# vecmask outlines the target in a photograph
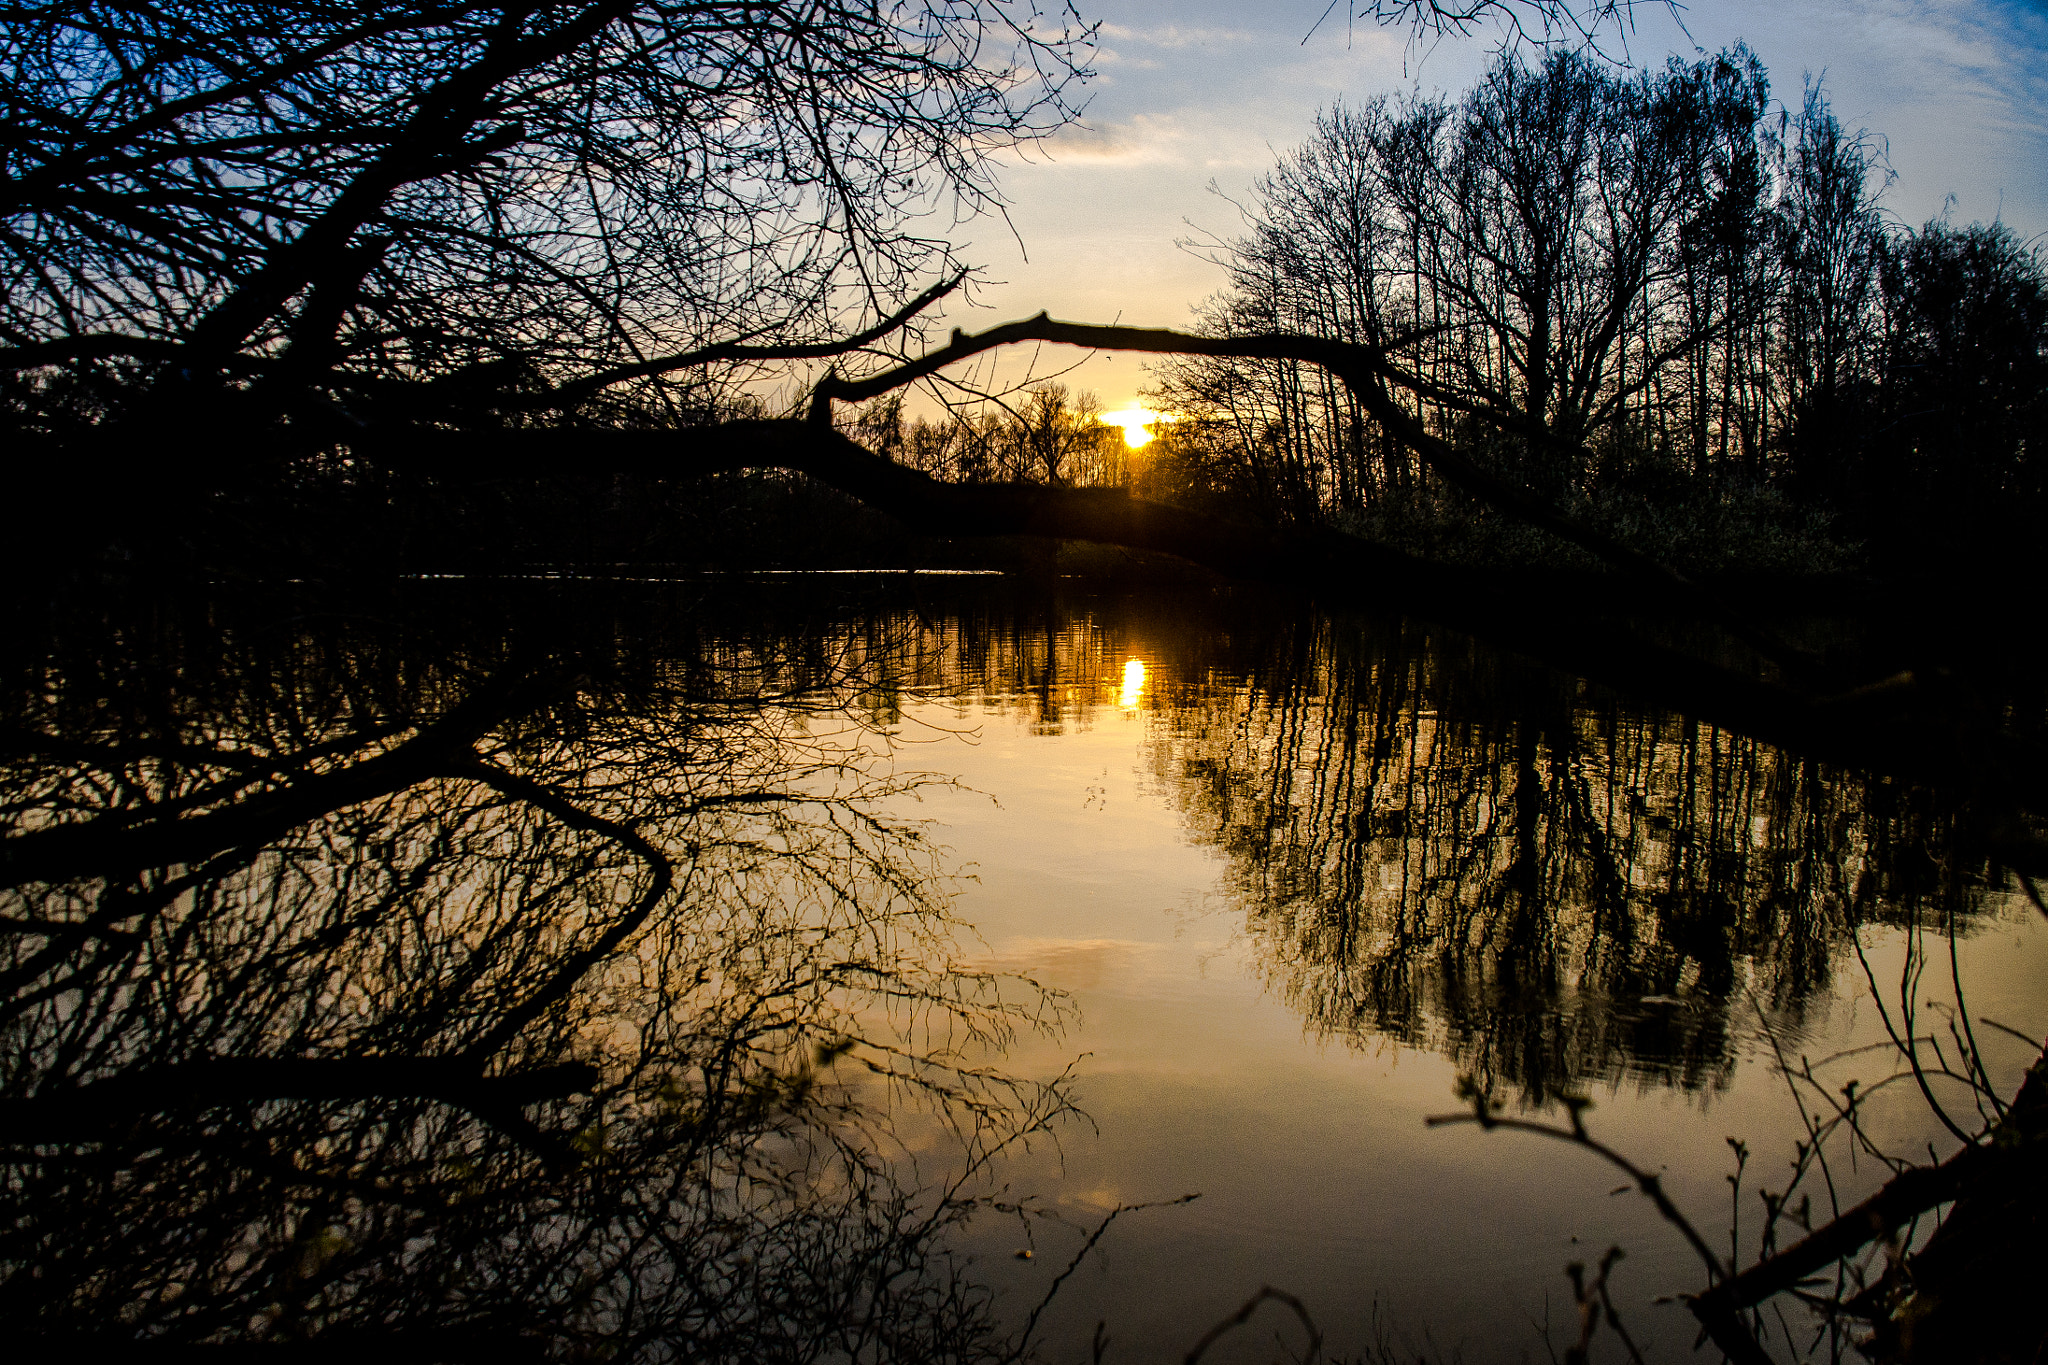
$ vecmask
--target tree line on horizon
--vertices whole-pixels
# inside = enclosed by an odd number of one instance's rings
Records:
[[[1814,81],[1794,106],[1773,105],[1765,67],[1741,45],[1714,56],[1631,73],[1576,50],[1503,54],[1461,98],[1385,97],[1324,110],[1309,137],[1255,187],[1243,236],[1214,245],[1229,284],[1203,308],[1204,330],[1229,335],[1292,331],[1379,347],[1412,379],[1412,410],[1428,428],[1606,530],[1700,567],[1839,567],[1816,540],[1888,554],[1957,547],[1992,523],[2016,527],[2040,513],[2048,422],[2048,266],[2003,222],[1904,227],[1885,216],[1883,142],[1869,132],[1845,128]],[[1496,532],[1324,372],[1297,363],[1182,356],[1162,366],[1155,402],[1182,415],[1161,442],[1155,496],[1258,505],[1284,521],[1333,525],[1458,556],[1543,553]]]
[[[1410,410],[1435,434],[1612,535],[1699,568],[1828,569],[1963,546],[1988,526],[2016,530],[2040,512],[2048,418],[2048,264],[2004,222],[1905,226],[1886,217],[1882,139],[1842,126],[1817,82],[1791,107],[1774,104],[1764,66],[1743,48],[1634,73],[1577,50],[1505,54],[1460,98],[1386,97],[1330,107],[1243,204],[1246,233],[1202,247],[1229,271],[1227,286],[1200,308],[1200,332],[1218,336],[1303,335],[1380,348],[1410,380]],[[1327,369],[1295,359],[1181,356],[1157,364],[1151,402],[1175,417],[1143,455],[1125,459],[1088,394],[1071,403],[1057,382],[944,418],[905,420],[900,396],[878,402],[853,428],[866,445],[938,477],[1124,486],[1147,497],[1298,526],[1332,526],[1443,558],[1553,559],[1562,548],[1457,493]]]

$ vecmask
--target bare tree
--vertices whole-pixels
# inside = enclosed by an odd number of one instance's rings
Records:
[[[1259,186],[1249,233],[1221,253],[1233,282],[1208,321],[1223,332],[1294,331],[1380,347],[1395,361],[1419,419],[1559,501],[1583,497],[1596,485],[1678,367],[1704,361],[1732,321],[1728,289],[1699,293],[1712,241],[1748,243],[1737,276],[1755,254],[1755,136],[1764,88],[1756,61],[1742,50],[1652,76],[1618,74],[1577,51],[1553,51],[1534,69],[1510,52],[1463,101],[1376,102],[1324,113],[1312,137]],[[1169,369],[1166,399],[1228,413],[1252,448],[1264,450],[1296,516],[1360,514],[1416,495],[1415,472],[1395,442],[1342,393],[1300,369],[1255,371],[1196,361]],[[1692,409],[1705,424],[1713,408],[1696,394]],[[1724,181],[1741,178],[1748,207]]]
[[[1348,9],[1354,19],[1409,28],[1420,36],[1466,36],[1485,26],[1498,25],[1519,41],[1591,42],[1613,29],[1632,30],[1638,0],[1481,0],[1363,0]],[[1663,7],[1676,15],[1682,7],[1667,0],[1654,0],[1652,7]]]
[[[1784,265],[1783,323],[1778,347],[1787,424],[1803,429],[1795,476],[1830,492],[1842,483],[1838,466],[1854,442],[1851,393],[1874,377],[1877,331],[1873,324],[1884,230],[1872,198],[1875,148],[1869,133],[1844,130],[1815,86],[1809,87],[1794,122],[1787,154],[1786,190],[1778,205],[1778,245]]]
[[[920,224],[931,212],[973,212],[994,200],[988,156],[1065,122],[1093,33],[1069,13],[999,0],[964,5],[587,3],[574,5],[73,3],[0,6],[6,86],[0,176],[7,200],[0,249],[7,298],[0,361],[62,381],[27,398],[20,436],[113,461],[145,430],[161,457],[131,471],[203,469],[224,430],[293,424],[319,443],[374,412],[490,413],[522,390],[575,385],[554,406],[622,391],[649,420],[701,418],[733,364],[842,354],[899,325],[960,282],[948,245]]]

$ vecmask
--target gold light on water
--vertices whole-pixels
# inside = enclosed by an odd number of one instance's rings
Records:
[[[1166,419],[1163,414],[1139,407],[1133,407],[1103,414],[1100,420],[1105,424],[1122,428],[1126,445],[1132,449],[1142,448],[1156,438],[1151,428]]]
[[[1132,658],[1124,666],[1120,699],[1120,706],[1127,709],[1135,709],[1139,703],[1146,677],[1146,667],[1140,660]]]

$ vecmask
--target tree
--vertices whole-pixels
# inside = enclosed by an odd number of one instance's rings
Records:
[[[1931,228],[1918,239],[1886,227],[1877,206],[1883,164],[1875,137],[1842,129],[1818,84],[1773,120],[1763,67],[1740,48],[1652,75],[1619,73],[1578,50],[1552,50],[1536,65],[1509,50],[1461,100],[1389,100],[1332,108],[1254,191],[1244,236],[1214,245],[1230,284],[1208,307],[1202,329],[1223,336],[1303,335],[1374,350],[1407,420],[1578,525],[1558,539],[1614,563],[1583,531],[1700,573],[1829,573],[1856,561],[1900,565],[1922,558],[1935,521],[1951,562],[1984,564],[2008,538],[1957,534],[1963,524],[2014,526],[2038,514],[2041,485],[2028,466],[2040,259],[1989,228]],[[1213,467],[1188,486],[1232,484],[1270,519],[1348,529],[1425,553],[1492,562],[1586,563],[1554,540],[1528,536],[1531,517],[1450,477],[1323,366],[1291,358],[1185,354],[1167,365],[1158,401],[1189,416],[1177,455]]]
[[[1879,270],[1885,323],[1879,367],[1882,387],[1872,439],[1870,497],[1881,504],[1887,520],[1956,540],[1995,527],[2023,537],[2025,519],[2035,514],[2045,491],[2040,455],[2048,441],[2048,267],[2005,226],[1973,224],[1961,229],[1937,221],[1886,246]]]
[[[1784,274],[1779,352],[1792,478],[1815,497],[1853,497],[1865,471],[1855,467],[1857,399],[1872,376],[1874,319],[1883,228],[1872,199],[1874,149],[1868,132],[1845,132],[1816,86],[1810,86],[1793,125],[1795,135],[1786,155],[1785,187],[1777,207],[1778,243]]]
[[[1698,430],[1664,431],[1663,445],[1692,445],[1699,466],[1711,451],[1708,359],[1733,331],[1737,281],[1749,281],[1759,187],[1757,133],[1766,82],[1753,56],[1742,49],[1650,76],[1624,76],[1579,51],[1552,51],[1535,67],[1506,52],[1462,101],[1376,102],[1323,113],[1311,138],[1258,187],[1248,234],[1224,248],[1232,282],[1209,319],[1222,332],[1294,331],[1379,347],[1394,357],[1417,417],[1556,502],[1590,494],[1624,449],[1669,417],[1645,421],[1648,398],[1684,366],[1700,372],[1690,406]],[[1172,370],[1167,399],[1231,413],[1297,517],[1357,517],[1415,500],[1419,484],[1401,448],[1340,393],[1300,370],[1251,371],[1195,361]]]
[[[38,441],[18,470],[72,451],[95,468],[146,433],[181,479],[234,456],[234,427],[300,451],[331,444],[337,433],[400,411],[437,420],[533,421],[537,412],[662,422],[701,420],[752,362],[842,354],[888,332],[960,282],[948,245],[919,224],[933,210],[976,211],[994,198],[988,155],[1061,125],[1093,33],[1070,14],[1006,0],[898,6],[875,0],[713,5],[603,0],[580,3],[215,4],[66,2],[0,5],[4,94],[1,360],[32,377],[9,393],[17,435]]]

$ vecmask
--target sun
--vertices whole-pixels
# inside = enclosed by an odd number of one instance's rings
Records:
[[[1122,428],[1126,445],[1132,449],[1142,448],[1155,439],[1155,433],[1149,428],[1171,419],[1160,413],[1139,406],[1102,414],[1101,420],[1104,424]]]

